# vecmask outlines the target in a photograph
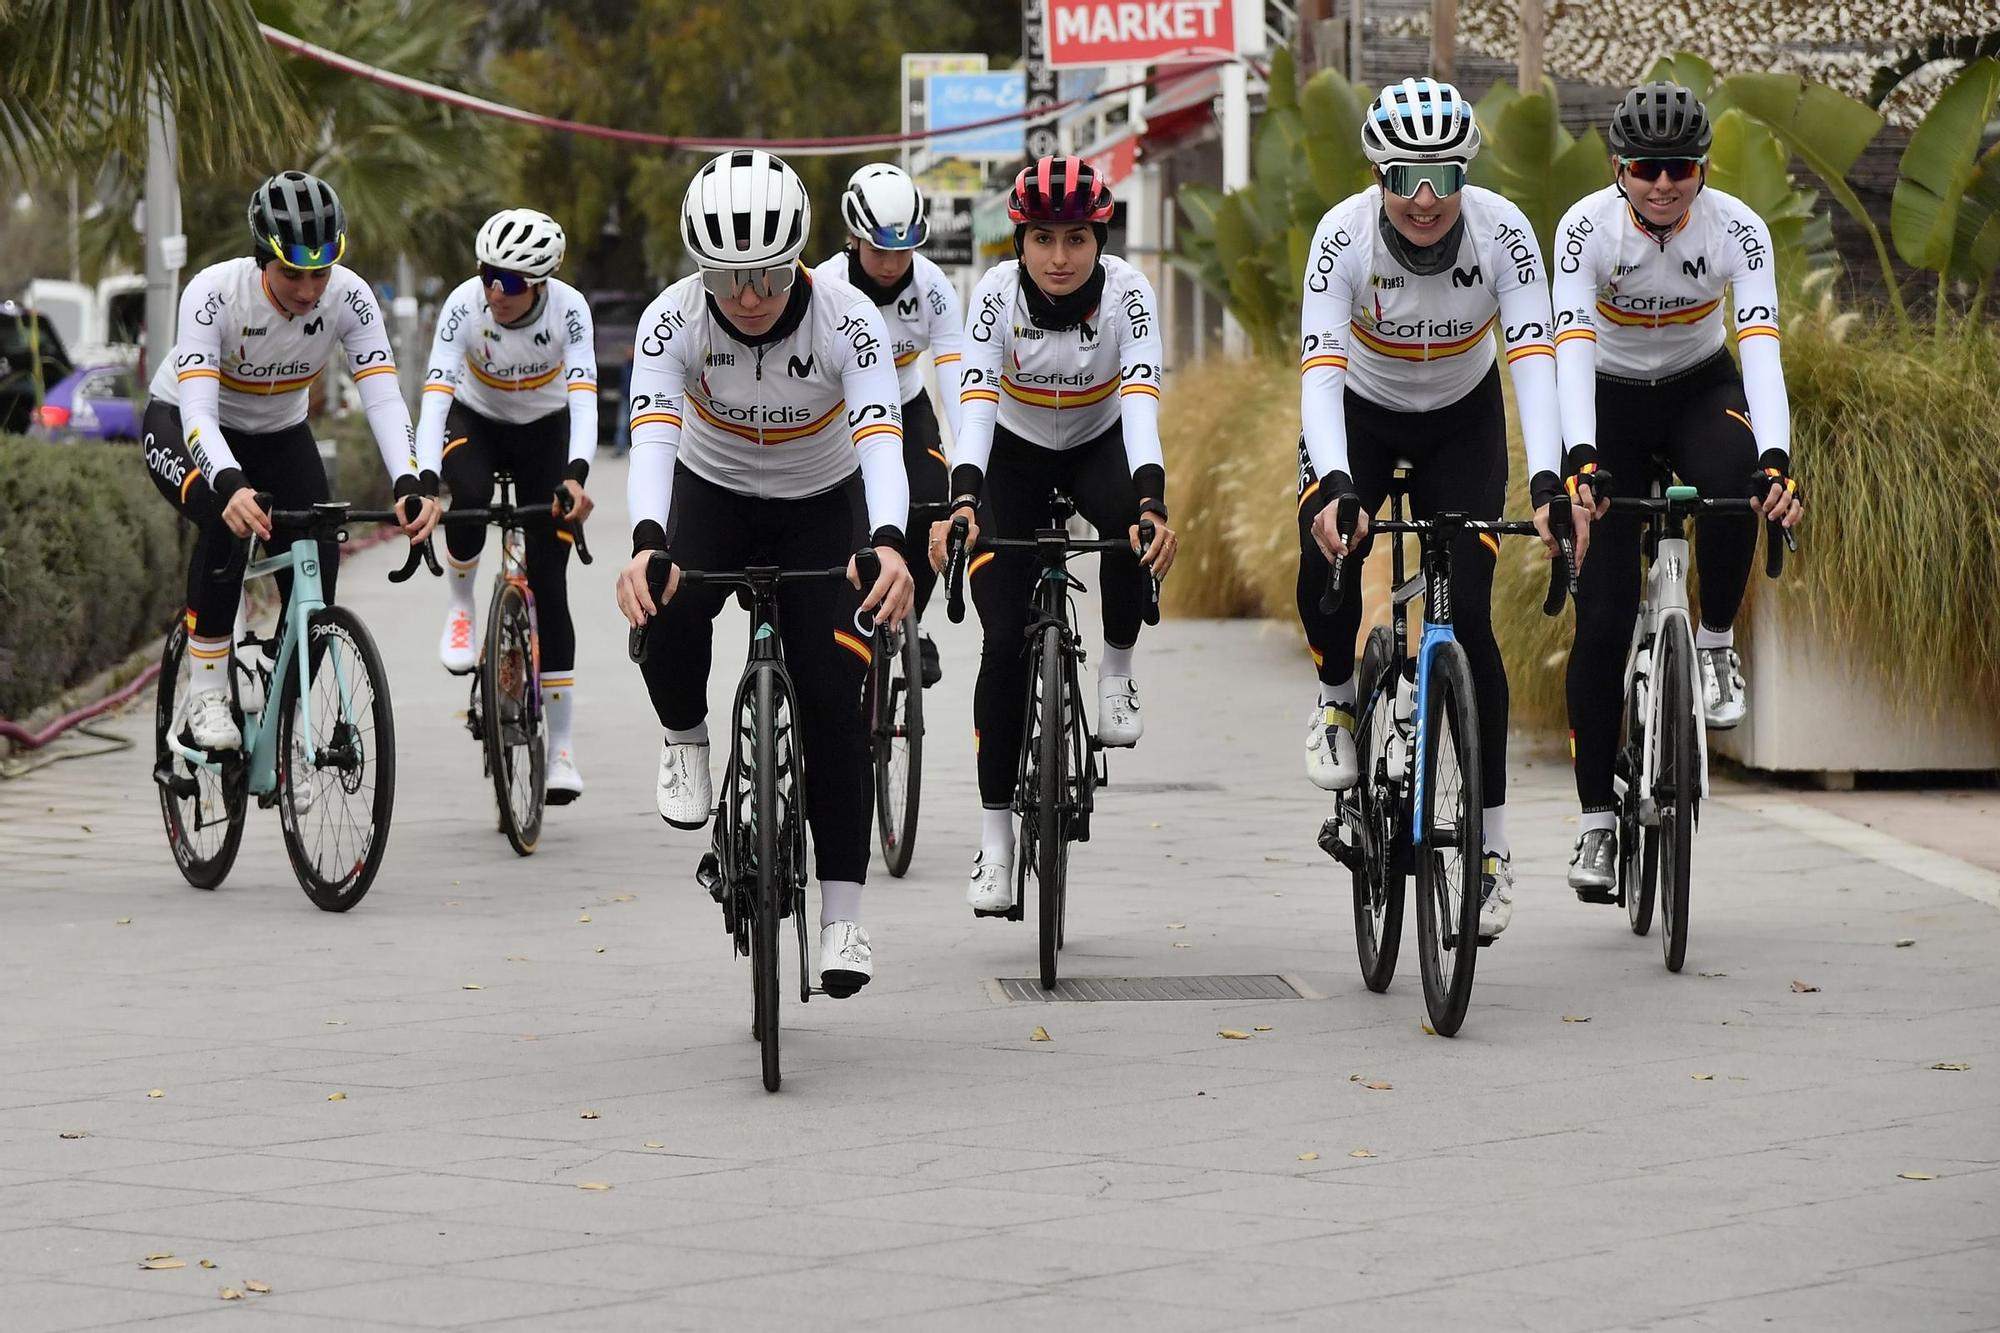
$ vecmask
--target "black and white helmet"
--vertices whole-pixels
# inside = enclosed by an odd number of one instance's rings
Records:
[[[912,179],[901,168],[884,162],[864,166],[854,173],[841,197],[842,216],[851,235],[866,240],[880,250],[911,250],[925,243],[928,232],[926,200]]]
[[[517,207],[496,213],[481,226],[476,239],[476,253],[479,263],[537,279],[546,279],[558,270],[565,254],[566,236],[560,225],[545,213]]]
[[[252,250],[260,266],[274,259],[290,267],[303,270],[330,268],[343,256],[346,240],[344,210],[331,186],[315,176],[299,171],[287,171],[268,178],[253,194],[246,211]]]
[[[682,209],[682,237],[691,256],[702,268],[747,269],[780,266],[795,263],[804,250],[811,227],[811,208],[805,189],[797,174],[778,157],[759,149],[736,149],[714,158],[696,173],[687,190]]]
[[[1689,88],[1663,81],[1636,86],[1625,95],[1609,122],[1607,138],[1612,151],[1622,157],[1705,157],[1712,142],[1712,127],[1704,106]]]
[[[1385,86],[1367,109],[1362,128],[1362,144],[1367,158],[1378,166],[1393,162],[1456,162],[1468,165],[1480,149],[1481,137],[1471,106],[1454,85],[1423,76]]]

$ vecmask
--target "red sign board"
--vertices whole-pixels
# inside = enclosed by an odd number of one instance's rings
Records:
[[[1128,63],[1148,64],[1171,58],[1230,55],[1236,50],[1234,0],[1047,0],[1047,63],[1053,68]]]

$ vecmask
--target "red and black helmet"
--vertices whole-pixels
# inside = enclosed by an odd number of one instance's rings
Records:
[[[1113,216],[1113,199],[1110,190],[1093,167],[1080,157],[1050,156],[1039,159],[1018,173],[1008,203],[1008,216],[1013,223],[1108,224]]]

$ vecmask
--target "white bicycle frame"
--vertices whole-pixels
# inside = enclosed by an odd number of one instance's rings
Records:
[[[1705,721],[1701,711],[1702,687],[1688,605],[1689,547],[1684,535],[1661,539],[1647,570],[1647,590],[1640,606],[1624,668],[1623,691],[1626,710],[1640,708],[1643,721],[1638,812],[1641,826],[1655,827],[1659,819],[1652,795],[1657,771],[1661,723],[1659,690],[1650,687],[1660,677],[1666,636],[1661,632],[1677,622],[1688,646],[1689,697],[1694,714],[1693,725],[1697,741],[1698,795],[1705,798],[1709,793]],[[1614,789],[1621,800],[1628,789],[1614,774]],[[1650,491],[1655,498],[1662,493],[1656,483]]]

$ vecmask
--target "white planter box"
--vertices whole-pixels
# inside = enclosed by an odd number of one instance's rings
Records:
[[[1897,683],[1838,643],[1799,627],[1781,627],[1778,610],[1785,597],[1768,584],[1759,589],[1739,621],[1738,638],[1750,700],[1746,720],[1732,731],[1708,733],[1711,749],[1755,769],[1851,775],[1858,772],[2000,770],[2000,721],[1965,709],[1933,716],[1920,707],[1900,707]]]

